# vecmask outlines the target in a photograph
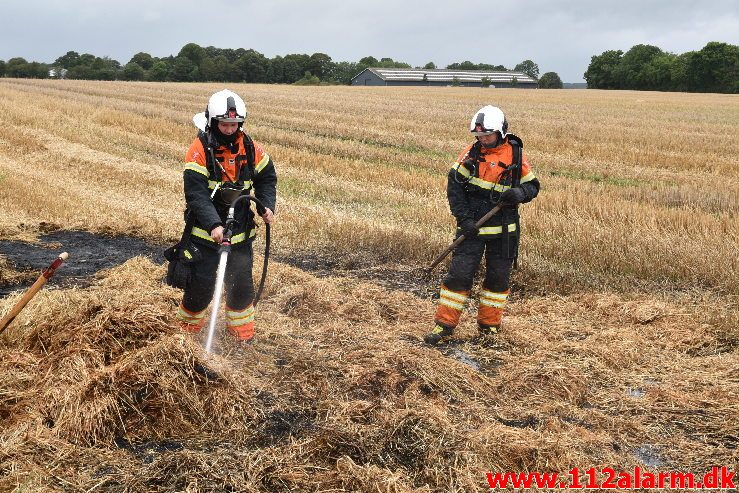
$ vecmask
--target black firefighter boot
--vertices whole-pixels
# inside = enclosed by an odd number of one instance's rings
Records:
[[[424,336],[424,343],[431,345],[436,345],[441,342],[444,338],[452,335],[454,329],[437,323],[433,329],[429,333]]]
[[[498,334],[500,330],[500,325],[489,325],[478,323],[478,329],[480,336],[485,337],[489,337],[494,336]]]

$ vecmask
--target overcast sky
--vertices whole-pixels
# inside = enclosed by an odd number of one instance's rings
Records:
[[[68,51],[111,57],[125,65],[134,54],[142,51],[160,57],[177,54],[183,45],[192,41],[202,46],[255,49],[270,58],[291,53],[326,53],[335,61],[357,61],[364,56],[389,57],[418,67],[432,60],[439,68],[466,60],[513,67],[527,58],[537,63],[541,73],[556,71],[564,82],[580,82],[592,56],[610,49],[627,50],[638,43],[651,44],[674,53],[701,49],[709,40],[739,44],[739,0],[623,0],[619,2],[592,0],[508,0],[471,1],[467,0],[314,0],[121,0],[0,0],[0,60],[21,56],[30,61],[51,62]]]

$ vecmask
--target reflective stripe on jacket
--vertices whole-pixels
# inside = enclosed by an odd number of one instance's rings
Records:
[[[474,162],[476,151],[474,143],[468,146],[459,156],[456,162],[452,165],[448,175],[447,195],[451,211],[459,225],[466,219],[479,220],[497,204],[501,193],[511,188],[512,182],[510,178],[503,181],[505,169],[513,163],[513,146],[507,137],[503,144],[493,149],[479,148],[479,160]],[[485,223],[478,233],[482,236],[491,237],[509,233],[517,233],[518,211],[516,207],[505,207]],[[525,192],[528,201],[535,197],[539,190],[539,183],[528,162],[528,158],[521,149],[521,159],[520,186]]]
[[[199,137],[194,140],[186,154],[183,177],[186,202],[190,213],[196,215],[192,233],[193,241],[211,246],[217,246],[210,236],[210,231],[220,225],[225,225],[229,205],[224,202],[217,200],[220,187],[226,183],[248,193],[253,188],[255,196],[269,209],[275,211],[277,177],[275,167],[270,157],[258,143],[253,142],[254,150],[253,170],[249,167],[246,142],[247,137],[241,131],[233,146],[225,145],[213,146],[213,156],[216,161],[209,168],[208,151]],[[248,242],[256,233],[253,213],[249,203],[241,201],[235,212],[235,222],[232,237],[232,244]]]

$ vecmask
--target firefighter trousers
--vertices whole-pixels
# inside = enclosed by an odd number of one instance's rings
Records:
[[[252,244],[247,244],[231,250],[228,257],[224,281],[224,289],[226,296],[226,317],[229,330],[241,339],[250,339],[254,332],[254,313],[253,302],[255,295],[252,272],[253,260]],[[178,314],[184,329],[193,332],[199,331],[204,324],[205,310],[212,301],[220,256],[217,249],[207,248],[200,248],[203,259],[193,265],[192,281],[185,290]]]
[[[509,291],[510,276],[518,245],[518,235],[508,234],[490,238],[479,236],[463,241],[454,251],[449,271],[440,288],[439,301],[435,316],[436,324],[452,329],[458,325],[461,314],[469,297],[476,273],[484,254],[485,258],[485,275],[480,294],[477,318],[479,326],[486,328],[500,325],[504,307]]]

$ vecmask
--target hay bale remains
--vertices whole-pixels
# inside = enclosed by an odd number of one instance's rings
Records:
[[[204,356],[198,338],[180,334],[173,315],[181,293],[162,285],[163,268],[142,257],[104,273],[90,288],[44,291],[0,341],[0,491],[24,488],[35,491],[267,491],[456,492],[485,490],[485,471],[566,471],[575,466],[609,465],[623,469],[637,465],[702,472],[712,464],[736,464],[739,429],[734,418],[739,389],[736,306],[710,311],[705,309],[716,300],[664,296],[596,294],[526,298],[512,302],[505,329],[493,345],[474,340],[475,320],[466,314],[451,346],[441,351],[418,342],[432,322],[433,302],[352,279],[319,279],[288,266],[275,264],[258,316],[258,336],[252,348],[238,348],[224,331],[219,332],[219,355]]]

